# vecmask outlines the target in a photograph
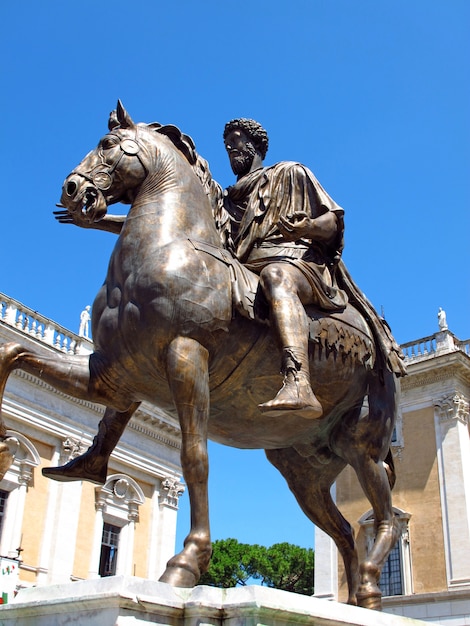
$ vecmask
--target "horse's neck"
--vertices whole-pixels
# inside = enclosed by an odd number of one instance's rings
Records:
[[[138,226],[142,230],[152,229],[153,239],[158,245],[164,245],[178,239],[187,238],[202,241],[216,245],[220,245],[220,237],[216,228],[210,202],[200,183],[188,165],[186,170],[178,175],[175,167],[159,168],[158,172],[149,174],[142,185],[128,214],[128,222]]]

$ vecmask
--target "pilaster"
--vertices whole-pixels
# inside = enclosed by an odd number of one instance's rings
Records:
[[[73,564],[78,525],[78,517],[82,488],[82,482],[66,483],[59,483],[55,481],[49,481],[49,498],[47,516],[41,549],[38,573],[38,584],[54,584],[70,582],[73,569]],[[79,453],[80,447],[77,442],[67,438],[61,443],[60,448],[56,450],[55,459],[57,465],[66,463]]]
[[[315,558],[314,581],[314,597],[333,600],[338,600],[338,550],[333,540],[325,533],[317,527],[315,527]],[[336,484],[334,484],[331,490],[332,499],[336,500]]]
[[[453,588],[470,585],[470,441],[468,430],[469,418],[469,399],[461,391],[449,394],[445,394],[434,400],[435,414],[435,428],[440,487],[448,586]]]
[[[185,489],[182,483],[176,478],[171,476],[166,478],[162,479],[158,496],[158,513],[156,512],[155,524],[157,525],[159,530],[157,543],[155,547],[155,562],[151,565],[158,579],[164,571],[168,560],[173,556],[176,538],[176,532],[178,501]]]

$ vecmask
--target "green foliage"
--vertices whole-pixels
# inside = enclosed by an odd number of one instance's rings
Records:
[[[209,569],[200,579],[199,584],[202,584],[226,588],[233,587],[240,585],[245,585],[250,578],[256,577],[256,572],[253,567],[253,563],[256,559],[256,554],[257,550],[260,546],[244,544],[239,543],[236,539],[229,539],[223,540],[214,541],[212,546],[213,550]]]
[[[226,588],[245,585],[254,580],[260,580],[262,585],[306,595],[313,595],[314,552],[311,548],[307,549],[287,543],[275,544],[269,548],[255,544],[253,545],[240,543],[235,539],[226,539],[214,541],[212,559],[209,569],[202,577],[198,584],[202,584]]]
[[[306,595],[312,595],[314,591],[314,552],[312,548],[307,549],[288,543],[278,543],[266,549],[267,557],[260,568],[260,572],[262,579],[262,584],[275,588]]]

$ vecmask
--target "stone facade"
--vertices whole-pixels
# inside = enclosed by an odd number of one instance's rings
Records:
[[[106,523],[116,534],[118,541],[111,549],[117,557],[113,564],[115,573],[158,579],[175,550],[178,499],[184,490],[181,480],[179,427],[175,418],[161,413],[144,403],[133,417],[111,459],[106,485],[99,487],[87,482],[60,483],[43,477],[40,469],[62,464],[87,449],[92,440],[103,412],[103,407],[68,397],[23,371],[14,371],[7,384],[2,410],[9,437],[8,443],[14,455],[14,462],[0,484],[3,513],[1,517],[0,555],[10,561],[9,571],[15,573],[19,587],[48,585],[98,577],[102,554],[103,530]],[[53,355],[58,353],[85,354],[92,351],[92,344],[88,339],[74,334],[0,293],[0,342],[17,341],[43,354]],[[6,579],[0,579],[4,588],[8,587]],[[2,571],[8,570],[2,561]]]
[[[469,341],[459,341],[446,327],[434,335],[402,346],[406,357],[408,376],[401,380],[400,410],[392,448],[396,468],[397,480],[393,493],[394,510],[402,529],[396,555],[397,573],[401,579],[392,595],[384,599],[384,610],[441,624],[470,624],[470,447],[469,426],[470,366]],[[344,515],[354,526],[360,555],[367,554],[368,537],[373,533],[373,514],[351,468],[346,468],[335,485],[337,503]],[[347,595],[344,571],[330,540],[321,531],[316,531],[316,595],[344,600]],[[323,562],[322,571],[317,567]]]

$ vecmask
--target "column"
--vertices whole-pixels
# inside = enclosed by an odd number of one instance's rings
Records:
[[[173,477],[169,477],[162,480],[159,497],[158,518],[154,523],[158,528],[158,534],[155,549],[155,559],[151,566],[155,574],[155,578],[159,578],[165,570],[167,562],[175,553],[177,515],[179,497],[184,493],[184,487],[179,481]]]
[[[106,505],[105,500],[100,496],[95,505],[95,518],[94,531],[89,569],[88,574],[88,579],[93,579],[100,578],[99,573],[99,566],[104,522],[103,515]]]
[[[157,580],[161,574],[158,561],[158,540],[160,532],[159,524],[160,520],[159,509],[159,490],[157,485],[155,485],[152,497],[152,510],[148,541],[149,549],[147,576],[150,580]]]
[[[439,476],[448,585],[454,587],[470,584],[470,441],[468,429],[469,415],[469,401],[462,393],[456,392],[445,396],[435,401],[435,425]]]
[[[49,481],[48,487],[49,491],[47,511],[40,553],[37,579],[39,585],[70,582],[73,571],[78,524],[78,514],[81,498],[82,482],[68,483],[61,483],[54,481]],[[53,465],[60,465],[72,458],[70,454],[70,439],[66,439],[55,452],[53,459]],[[75,452],[79,451],[79,447],[75,446]]]
[[[129,503],[130,508],[128,518],[128,523],[122,526],[119,537],[119,542],[116,569],[116,575],[133,575],[134,550],[135,525],[138,518],[138,511],[137,507],[132,507],[132,503]]]
[[[22,465],[18,479],[18,487],[9,492],[8,498],[7,509],[8,514],[5,518],[2,534],[1,552],[12,559],[18,557],[17,548],[21,547],[24,511],[27,488],[32,476],[30,468],[26,468]]]
[[[315,527],[315,558],[314,581],[314,597],[335,600],[338,598],[338,550],[333,540],[319,528]],[[331,487],[331,494],[334,501],[336,500],[336,483]]]

